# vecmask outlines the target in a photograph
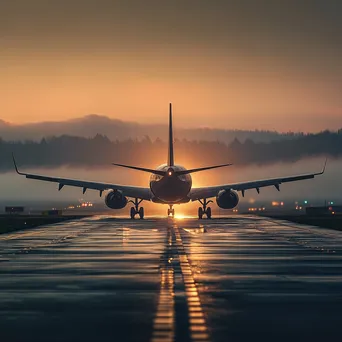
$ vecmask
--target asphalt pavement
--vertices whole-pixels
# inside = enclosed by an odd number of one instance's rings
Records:
[[[342,232],[335,231],[260,217],[238,216],[210,220],[153,218],[135,221],[104,216],[97,216],[0,235],[0,341],[244,341],[256,340],[265,341],[289,341],[342,340]]]

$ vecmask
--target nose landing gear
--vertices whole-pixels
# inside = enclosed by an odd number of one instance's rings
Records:
[[[130,211],[130,215],[131,219],[134,219],[136,214],[138,214],[141,220],[142,219],[144,218],[144,208],[142,207],[139,208],[139,204],[144,200],[141,199],[140,201],[137,197],[135,200],[136,201],[131,200],[128,202],[133,203],[134,207],[131,207]]]
[[[202,205],[202,207],[199,207],[198,210],[198,218],[201,219],[203,218],[203,215],[206,215],[208,219],[211,219],[211,214],[212,216],[211,209],[211,208],[206,206],[210,203],[214,203],[213,202],[212,200],[207,201],[207,199],[203,199],[203,202],[202,200],[198,200]]]
[[[173,205],[169,205],[168,213],[168,217],[170,217],[174,218],[175,212],[174,208],[173,210]]]

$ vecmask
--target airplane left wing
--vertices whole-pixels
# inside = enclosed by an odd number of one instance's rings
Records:
[[[123,195],[127,197],[137,198],[150,201],[152,198],[152,194],[149,188],[114,184],[79,180],[73,179],[54,177],[33,174],[20,172],[17,167],[15,160],[13,155],[13,160],[16,172],[20,175],[22,175],[29,179],[33,179],[43,181],[58,183],[59,185],[58,190],[60,190],[65,186],[71,186],[83,188],[83,193],[85,193],[87,189],[91,189],[100,191],[100,197],[103,191],[108,190],[118,190],[122,191]]]
[[[190,191],[189,198],[193,201],[201,199],[215,197],[222,190],[230,190],[241,191],[243,197],[246,190],[252,189],[256,189],[259,194],[259,192],[261,187],[274,186],[280,192],[280,184],[288,182],[301,181],[299,180],[311,179],[318,175],[320,175],[324,173],[326,165],[326,160],[324,166],[321,172],[299,175],[261,180],[237,183],[227,184],[215,186],[207,187],[194,188]]]

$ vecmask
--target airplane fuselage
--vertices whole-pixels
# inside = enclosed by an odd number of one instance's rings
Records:
[[[190,174],[180,175],[176,175],[174,171],[184,171],[186,170],[183,166],[179,165],[170,166],[163,164],[158,167],[157,170],[163,171],[167,172],[165,176],[158,175],[154,174],[150,176],[150,187],[151,191],[155,197],[154,197],[153,201],[156,202],[168,204],[184,203],[189,201],[188,195],[191,189],[192,183],[192,179]]]

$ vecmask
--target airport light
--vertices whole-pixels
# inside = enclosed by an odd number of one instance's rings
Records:
[[[304,204],[307,204],[309,202],[306,200],[304,200]]]

